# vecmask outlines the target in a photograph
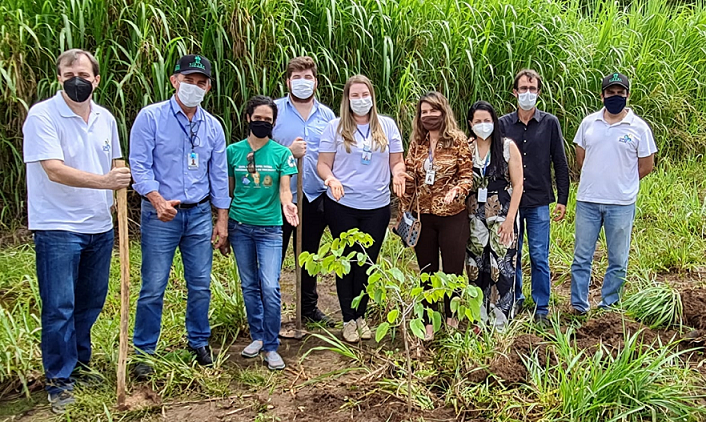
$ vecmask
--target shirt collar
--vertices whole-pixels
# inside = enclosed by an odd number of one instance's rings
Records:
[[[533,119],[539,123],[543,120],[545,113],[542,112],[542,111],[535,107],[535,111],[531,119],[529,120]],[[520,120],[519,115],[519,110],[516,110],[513,114],[514,119],[514,123],[518,123],[522,121]]]
[[[633,123],[635,118],[635,114],[631,108],[625,108],[629,111],[628,112],[624,119],[617,123],[615,124],[627,124],[629,125]],[[609,123],[604,119],[604,113],[606,110],[604,106],[597,114],[596,117],[597,122],[599,120],[607,124]]]
[[[67,118],[75,117],[79,117],[68,105],[63,95],[63,91],[61,89],[56,93],[55,98],[57,107],[61,116]],[[93,101],[91,98],[90,116],[89,114],[89,122],[92,117],[95,117],[100,114],[100,110]]]
[[[320,104],[316,98],[317,97],[314,97],[314,101],[312,109],[309,117],[313,116],[318,110]],[[291,93],[284,98],[286,98],[286,102],[292,109],[294,111],[298,114],[299,114],[297,109],[295,107],[292,100],[291,99]]]
[[[188,121],[188,118],[181,108],[180,104],[176,100],[176,93],[170,98],[169,102],[171,109],[177,114],[181,113]],[[197,106],[196,112],[194,116],[193,120],[200,121],[204,120],[203,111],[201,106]]]

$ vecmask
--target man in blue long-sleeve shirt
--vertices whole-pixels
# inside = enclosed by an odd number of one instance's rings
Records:
[[[137,306],[133,341],[137,350],[143,353],[154,354],[160,333],[163,299],[175,251],[179,247],[182,257],[188,293],[186,315],[187,340],[200,365],[211,365],[212,360],[208,342],[210,335],[208,316],[210,300],[210,279],[213,253],[211,243],[215,242],[215,248],[221,248],[227,240],[227,224],[230,201],[228,186],[225,136],[220,122],[199,105],[211,87],[210,76],[211,64],[204,56],[186,55],[179,60],[170,79],[177,92],[171,99],[145,107],[138,115],[131,130],[130,145],[130,162],[134,181],[134,189],[143,197],[141,214],[142,286]],[[144,378],[154,371],[149,365],[142,363],[134,367],[137,378]],[[213,227],[211,205],[218,209],[217,223]]]
[[[552,166],[554,170],[557,194],[557,204],[554,210],[554,221],[559,221],[564,218],[569,191],[569,175],[561,128],[558,119],[553,115],[536,108],[536,101],[541,93],[542,83],[541,77],[533,70],[525,69],[518,73],[514,82],[513,93],[517,98],[519,107],[517,111],[503,116],[499,122],[504,136],[514,140],[522,156],[524,175],[524,190],[520,206],[520,227],[518,239],[518,245],[516,281],[516,302],[520,308],[525,299],[522,293],[522,268],[521,264],[523,236],[526,230],[531,264],[532,297],[535,304],[535,320],[546,327],[549,323],[547,318],[551,286],[549,264],[550,220],[549,204],[555,201],[554,190],[552,184]]]

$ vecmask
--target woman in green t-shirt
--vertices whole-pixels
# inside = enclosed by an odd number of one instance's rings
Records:
[[[249,135],[245,140],[228,146],[227,150],[229,185],[233,199],[229,211],[229,239],[233,249],[240,278],[252,343],[241,352],[242,356],[250,358],[257,357],[262,349],[265,353],[265,359],[270,369],[284,369],[285,365],[277,350],[279,343],[278,337],[281,323],[281,298],[279,282],[282,250],[282,213],[292,226],[298,226],[297,206],[292,203],[292,194],[290,188],[290,176],[297,173],[296,162],[289,149],[271,140],[272,129],[277,117],[277,106],[271,98],[263,96],[255,96],[246,104],[246,118],[249,124]]]

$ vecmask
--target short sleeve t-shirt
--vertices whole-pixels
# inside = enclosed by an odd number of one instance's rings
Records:
[[[346,151],[342,136],[338,132],[340,117],[332,120],[322,134],[319,149],[319,153],[336,153],[332,171],[334,176],[340,181],[344,189],[344,195],[338,203],[351,208],[367,210],[380,208],[390,204],[390,181],[391,171],[389,163],[391,153],[404,153],[404,148],[399,130],[393,119],[386,116],[378,116],[379,122],[388,141],[388,145],[383,152],[373,143],[369,124],[363,125],[358,125],[358,129],[353,135],[358,145],[352,146],[350,152]],[[366,143],[365,136],[369,137],[367,143],[372,145],[370,149],[372,154],[368,164],[364,164],[363,155]],[[326,194],[333,199],[330,189]]]
[[[28,221],[30,230],[61,230],[86,234],[102,233],[112,229],[113,222],[110,210],[113,203],[113,191],[73,187],[51,181],[42,166],[41,161],[50,160],[61,160],[69,167],[93,174],[104,175],[111,170],[113,160],[122,156],[116,121],[109,111],[92,102],[88,123],[70,109],[60,91],[53,97],[34,105],[30,110],[23,126],[24,141],[23,146],[24,161],[27,165]]]
[[[296,162],[290,150],[272,140],[268,141],[265,145],[253,153],[253,163],[250,168],[254,173],[248,171],[248,156],[252,151],[247,139],[227,146],[228,176],[234,178],[234,191],[229,213],[230,218],[240,223],[261,226],[279,226],[283,225],[280,196],[280,177],[297,174]]]
[[[650,127],[631,110],[621,122],[610,125],[603,118],[604,109],[586,117],[581,123],[573,142],[585,150],[585,157],[582,169],[577,197],[578,201],[606,204],[627,205],[635,203],[639,189],[639,180],[638,159],[647,157],[658,151]]]

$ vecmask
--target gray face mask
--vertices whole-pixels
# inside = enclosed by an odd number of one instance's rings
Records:
[[[350,99],[349,101],[351,109],[353,113],[359,116],[366,116],[370,111],[373,105],[372,96],[367,96],[369,97],[365,97],[357,99]]]
[[[538,99],[538,94],[529,92],[523,93],[518,93],[518,104],[520,108],[526,111],[532,110],[536,105],[537,97]]]

